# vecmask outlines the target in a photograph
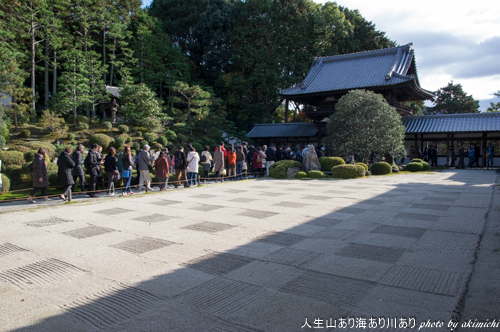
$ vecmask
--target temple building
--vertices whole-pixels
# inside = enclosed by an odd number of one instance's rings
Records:
[[[500,140],[500,113],[479,114],[424,116],[413,116],[412,110],[406,102],[429,100],[434,99],[434,93],[420,87],[415,59],[415,52],[411,44],[385,49],[342,55],[315,58],[309,72],[304,81],[289,88],[281,90],[279,94],[286,104],[285,123],[271,124],[257,124],[247,135],[258,143],[271,141],[277,144],[321,144],[321,139],[326,133],[326,124],[329,116],[335,112],[335,105],[339,99],[353,89],[366,89],[382,95],[387,101],[402,117],[403,123],[406,127],[406,141],[407,151],[412,144],[422,149],[428,145],[438,145],[439,156],[446,158],[447,146],[473,142],[480,144],[483,149],[490,140],[496,148]],[[310,122],[288,123],[290,105],[297,112],[302,111]],[[442,165],[447,160],[438,160]],[[498,148],[495,153],[500,153]]]

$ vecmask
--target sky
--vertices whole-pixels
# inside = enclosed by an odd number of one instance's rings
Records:
[[[385,31],[389,38],[402,45],[412,42],[415,52],[418,75],[422,88],[433,91],[445,86],[451,81],[455,84],[460,83],[466,93],[480,101],[480,110],[485,111],[491,102],[500,102],[500,98],[494,97],[494,92],[500,90],[500,0],[478,0],[474,1],[454,0],[425,0],[413,1],[391,0],[338,0],[337,3],[350,9],[358,9],[363,17],[375,24],[377,30]],[[152,0],[143,0],[143,6],[148,6]],[[315,2],[322,3],[327,1],[315,0]]]

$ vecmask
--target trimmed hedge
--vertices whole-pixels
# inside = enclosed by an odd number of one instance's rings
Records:
[[[418,158],[415,158],[410,161],[411,162],[423,163],[423,160]]]
[[[67,139],[72,141],[73,140],[75,139],[75,135],[71,133],[68,133],[67,135]]]
[[[2,183],[2,188],[1,192],[2,194],[7,193],[9,192],[11,184],[10,182],[10,178],[6,175],[2,173],[1,175]]]
[[[157,143],[158,143],[165,147],[168,143],[168,139],[164,136],[161,136],[157,138]]]
[[[13,165],[18,165],[22,166],[25,162],[24,155],[22,152],[16,151],[0,151],[0,160],[2,160],[2,168],[6,168]]]
[[[77,124],[80,123],[82,123],[89,124],[89,120],[86,116],[82,115],[77,115],[76,120]],[[71,115],[66,118],[66,123],[69,124],[74,124],[74,120],[73,115]]]
[[[81,122],[77,124],[77,129],[80,131],[89,129],[89,124],[82,122]]]
[[[297,172],[295,177],[298,179],[306,178],[307,177],[307,173],[303,171],[298,171],[300,172]]]
[[[322,171],[312,170],[307,173],[307,177],[312,178],[319,178],[324,177],[324,173]]]
[[[349,179],[354,178],[364,177],[365,173],[365,168],[360,165],[354,164],[347,164],[345,165],[339,165],[335,166],[331,169],[332,175],[335,178]]]
[[[429,163],[425,162],[422,162],[424,172],[426,170],[430,170],[430,167]]]
[[[118,127],[117,127],[120,132],[123,133],[127,133],[129,131],[129,127],[125,125],[121,124],[123,125],[118,125]]]
[[[125,138],[124,138],[120,136],[119,136],[115,138],[114,145],[115,149],[119,150],[120,149],[124,146],[125,142]]]
[[[112,123],[108,121],[104,121],[102,124],[105,129],[107,130],[111,130],[112,128]]]
[[[392,167],[389,163],[385,162],[376,162],[378,163],[374,163],[371,167],[371,171],[373,175],[383,175],[392,173]]]
[[[199,143],[193,143],[192,146],[197,150],[195,151],[199,152],[203,151],[203,148],[201,144]]]
[[[289,167],[301,167],[302,165],[301,163],[296,161],[290,160],[282,160],[277,162],[276,162],[272,165],[269,168],[269,176],[271,177],[280,179],[287,178],[287,171]]]
[[[320,157],[319,160],[321,167],[322,170],[324,171],[328,171],[332,169],[332,167],[345,164],[345,162],[342,158],[338,157]]]
[[[102,134],[94,134],[89,137],[89,147],[93,146],[91,145],[95,143],[103,147],[103,152],[106,151],[111,141],[111,139],[108,135]]]
[[[22,138],[29,138],[31,136],[31,132],[27,129],[23,130],[22,130],[19,135]]]
[[[24,159],[26,163],[30,163],[33,162],[34,158],[34,154],[38,152],[35,150],[34,150],[24,153]]]
[[[144,133],[143,138],[150,143],[150,144],[154,142],[155,139],[155,135],[151,133]]]
[[[8,151],[19,151],[23,153],[26,153],[32,150],[28,147],[23,145],[14,145],[16,146],[11,146]]]
[[[359,162],[354,165],[357,165],[363,167],[366,173],[369,169],[368,170],[368,165],[364,163]]]
[[[38,141],[34,141],[30,142],[26,142],[21,145],[28,147],[29,149],[28,151],[32,150],[36,150],[37,151],[41,148],[45,148],[51,160],[54,158],[55,154],[56,147],[52,144],[46,142]]]
[[[132,149],[136,150],[137,151],[141,149],[141,147],[139,143],[137,142],[133,142],[132,145]]]
[[[422,171],[423,169],[423,164],[418,162],[411,162],[407,164],[407,168],[406,169],[411,172],[415,172]]]
[[[5,147],[6,143],[6,139],[2,136],[0,134],[0,148],[1,148]]]

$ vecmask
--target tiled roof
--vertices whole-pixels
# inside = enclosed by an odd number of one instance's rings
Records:
[[[313,123],[278,123],[274,124],[256,124],[254,128],[247,134],[248,137],[253,138],[264,138],[287,137],[313,137],[317,135],[318,129]]]
[[[120,88],[115,86],[106,86],[106,91],[114,97],[119,98],[120,98]]]
[[[500,131],[500,112],[493,112],[489,113],[477,113],[455,114],[446,114],[422,116],[414,116],[402,117],[403,124],[406,128],[406,133],[442,133],[487,132]]]
[[[280,94],[284,96],[291,95],[300,95],[340,90],[347,90],[361,88],[391,86],[396,84],[414,81],[419,86],[417,75],[407,75],[414,57],[414,51],[411,44],[406,45],[392,48],[356,53],[326,57],[319,57],[315,58],[308,75],[303,82],[290,88],[281,90]],[[424,90],[425,93],[432,94],[429,92]]]

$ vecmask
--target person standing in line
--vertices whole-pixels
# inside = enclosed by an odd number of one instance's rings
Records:
[[[115,173],[119,172],[118,171],[116,159],[115,157],[116,151],[114,147],[109,147],[108,152],[104,160],[104,163],[105,171],[108,183],[108,188],[107,195],[113,195],[115,194],[114,185]]]
[[[220,177],[221,182],[224,182],[224,178],[222,174],[220,174],[222,169],[224,169],[224,154],[221,150],[220,148],[222,146],[219,146],[219,147],[214,153],[213,159],[214,163],[215,181],[215,183],[217,183],[217,179]]]
[[[122,162],[122,158],[124,151],[125,148],[123,148],[116,158],[117,160],[117,167],[119,172],[122,172],[123,168]]]
[[[155,168],[156,176],[159,180],[160,184],[159,185],[160,191],[163,191],[167,189],[169,176],[170,164],[167,152],[166,152],[162,150],[160,153],[158,158],[155,163]]]
[[[429,150],[427,146],[426,146],[422,154],[422,157],[423,161],[428,162],[429,162]]]
[[[410,151],[409,158],[410,156],[410,161],[414,159],[415,159],[415,151],[414,146],[411,146]]]
[[[72,157],[73,162],[74,161],[75,165],[73,168],[72,172],[73,180],[74,183],[72,187],[72,192],[75,192],[77,180],[78,178],[80,181],[80,188],[81,192],[85,192],[85,176],[84,171],[82,166],[83,164],[83,160],[82,155],[84,148],[83,144],[78,144],[77,149],[73,152]]]
[[[100,189],[99,188],[99,184],[101,187],[101,189],[104,189],[104,178],[102,174],[102,167],[99,167],[98,171],[98,175],[96,181],[96,190]],[[102,146],[99,145],[97,151],[98,160],[100,163],[101,166],[104,163],[104,159],[102,155]]]
[[[467,150],[469,159],[468,167],[471,168],[474,162],[475,155],[474,154],[474,145],[475,144],[471,143],[468,148]]]
[[[176,179],[174,185],[177,189],[181,182],[182,178],[184,179],[184,187],[189,189],[190,185],[188,183],[187,178],[187,174],[186,170],[187,166],[187,161],[186,156],[184,152],[184,148],[181,146],[179,146],[177,151],[174,156],[175,164]]]
[[[248,144],[245,140],[244,142],[242,142],[243,151],[245,155],[246,157],[248,153]]]
[[[460,144],[458,154],[459,160],[457,168],[459,169],[463,169],[465,168],[464,163],[465,153],[464,146]]]
[[[209,151],[210,147],[208,145],[204,145],[204,150],[201,154],[200,161],[203,168],[204,173],[203,176],[205,179],[208,179],[210,170],[211,168],[211,164],[213,160],[211,153]],[[207,180],[203,180],[204,184]]]
[[[86,194],[92,197],[96,197],[95,193],[97,184],[98,177],[101,171],[101,166],[102,162],[98,155],[98,149],[99,145],[96,143],[94,143],[91,148],[85,160],[84,164],[90,177],[89,189],[89,193]]]
[[[488,143],[486,149],[485,147],[485,152],[487,169],[493,168],[494,151],[494,147],[490,144],[492,143]]]
[[[242,146],[240,146],[237,148],[236,155],[236,178],[239,180],[243,178],[243,164],[245,161],[245,154]]]
[[[34,196],[40,188],[43,197],[45,201],[49,201],[46,191],[49,185],[49,181],[48,181],[46,164],[45,160],[47,157],[47,153],[44,148],[40,148],[37,153],[34,154],[34,159],[32,164],[33,172],[33,188],[30,192],[27,200],[31,203],[36,203]]]
[[[457,158],[454,146],[451,146],[450,149],[450,156],[451,162],[450,167],[455,167],[455,163]]]
[[[122,158],[121,156],[122,164],[122,176],[124,184],[124,188],[122,194],[124,196],[132,195],[135,193],[131,190],[130,186],[132,178],[132,173],[134,162],[134,158],[132,157],[131,150],[129,146],[126,146],[123,151]]]
[[[433,165],[437,167],[438,163],[437,162],[438,151],[437,146],[434,146],[432,150],[433,161]]]
[[[269,176],[269,170],[270,166],[274,164],[276,159],[276,152],[275,147],[273,143],[271,143],[269,147],[270,148],[267,148],[265,152],[266,156],[266,165],[265,163],[266,171],[266,175]]]
[[[200,157],[196,150],[193,146],[190,146],[188,154],[186,157],[188,165],[187,168],[187,172],[188,182],[191,187],[191,185],[195,186],[197,185],[198,167],[200,159]]]
[[[259,147],[254,150],[252,160],[253,158],[253,162],[252,162],[255,174],[255,178],[256,177],[262,176],[262,165],[263,167],[262,161],[261,148]]]
[[[150,167],[151,167],[150,160],[149,149],[150,149],[149,145],[144,145],[142,150],[138,154],[137,160],[138,162],[137,167],[139,174],[139,190],[144,190],[143,184],[145,183],[148,190],[150,191],[154,190],[151,188]]]
[[[479,144],[475,144],[477,145],[474,145],[474,162],[478,168],[480,167],[478,161],[479,163],[480,156],[481,158]]]
[[[236,177],[236,158],[237,158],[235,150],[231,147],[229,147],[227,153],[227,166],[228,172],[227,177],[228,175],[229,180],[234,180]]]
[[[254,168],[253,166],[253,162],[254,146],[250,146],[250,147],[246,156],[247,164],[247,172],[253,172]]]
[[[72,187],[75,183],[73,179],[72,172],[75,163],[72,159],[70,154],[74,150],[70,147],[66,147],[65,151],[62,151],[59,157],[57,162],[58,168],[58,184],[63,186],[63,193],[58,197],[64,201],[66,201],[70,191]]]

